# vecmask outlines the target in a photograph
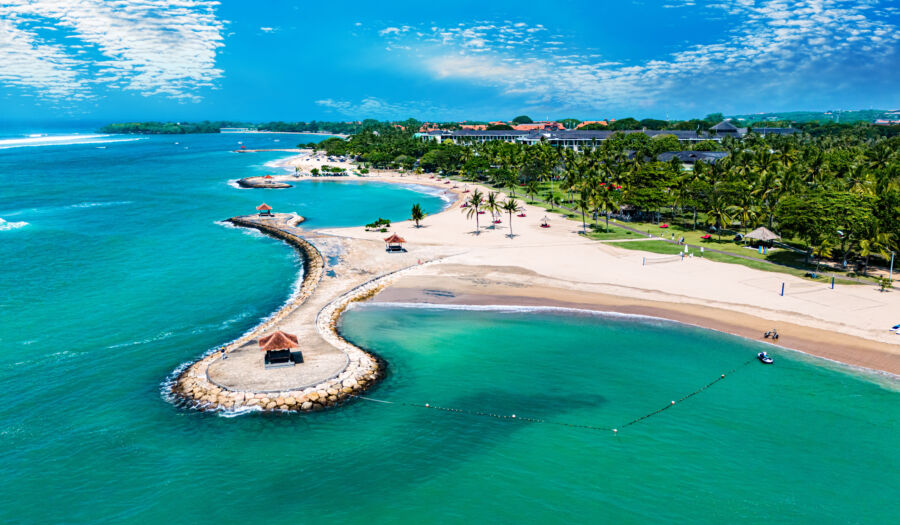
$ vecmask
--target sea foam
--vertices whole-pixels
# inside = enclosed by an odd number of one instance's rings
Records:
[[[0,139],[0,149],[23,147],[55,146],[64,145],[127,142],[141,140],[145,138],[125,138],[115,137],[111,135],[94,134],[78,135],[79,134],[50,136],[37,134],[24,138]]]
[[[351,303],[346,309],[363,308],[392,307],[400,308],[446,310],[487,311],[502,313],[521,313],[552,312],[589,315],[599,317],[661,321],[665,323],[678,323],[667,319],[653,316],[599,310],[554,306],[490,305],[448,304],[402,302],[369,302],[367,303]]]
[[[11,230],[21,228],[28,225],[29,223],[24,221],[12,222],[8,222],[1,218],[0,219],[0,231]]]
[[[75,204],[70,205],[69,208],[82,208],[105,207],[123,205],[132,204],[134,201],[109,201],[105,202],[83,202]]]

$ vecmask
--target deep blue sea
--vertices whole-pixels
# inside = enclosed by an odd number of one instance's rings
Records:
[[[252,211],[261,202],[308,217],[306,227],[359,226],[378,218],[405,219],[416,201],[430,214],[446,204],[429,190],[370,183],[303,182],[288,190],[239,190],[228,181],[276,171],[269,163],[287,153],[232,153],[239,141],[249,148],[283,147],[310,140],[292,135],[214,135],[84,138],[88,130],[36,127],[17,130],[0,126],[0,407],[0,523],[350,523],[749,522],[893,523],[900,514],[900,396],[896,382],[780,350],[771,368],[751,360],[762,345],[717,333],[658,321],[557,312],[461,310],[366,306],[347,311],[341,325],[346,337],[386,358],[390,375],[369,395],[392,404],[359,401],[332,411],[306,415],[252,414],[231,418],[176,408],[161,395],[161,384],[175,367],[248,330],[286,300],[301,268],[293,248],[261,234],[225,226],[220,220]],[[729,377],[661,414],[626,428],[622,424],[681,398],[726,372]],[[435,405],[545,420],[541,423],[426,409],[402,403]],[[56,135],[80,131],[79,144],[47,145],[54,138],[26,136],[51,132]],[[554,423],[622,428],[619,433]]]

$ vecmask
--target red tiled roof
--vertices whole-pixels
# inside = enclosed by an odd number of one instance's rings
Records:
[[[267,203],[263,203],[256,208],[256,209],[260,211],[268,211],[272,210],[272,207],[266,204]]]
[[[557,122],[541,121],[542,122],[537,122],[522,124],[518,124],[513,126],[513,130],[526,131],[549,129],[564,129],[564,126],[563,126]]]
[[[282,331],[277,331],[273,333],[259,338],[258,343],[262,351],[268,351],[289,349],[298,347],[298,337],[295,335],[286,333]]]
[[[583,121],[576,126],[576,129],[579,129],[585,126],[592,124],[598,124],[603,126],[607,126],[608,125],[607,121]]]
[[[403,238],[396,234],[394,234],[384,240],[387,243],[403,243],[407,242]]]

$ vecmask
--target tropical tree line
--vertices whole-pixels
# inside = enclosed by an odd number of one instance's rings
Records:
[[[650,138],[642,134],[619,134],[578,152],[544,143],[525,145],[497,141],[462,145],[421,140],[399,130],[355,135],[350,141],[330,140],[319,145],[330,153],[348,154],[375,167],[399,167],[454,175],[506,189],[513,198],[518,191],[533,199],[540,194],[551,207],[565,205],[580,214],[585,232],[590,218],[604,216],[607,229],[610,214],[621,211],[641,220],[672,220],[692,229],[707,229],[720,235],[726,232],[744,232],[761,225],[802,243],[809,256],[838,261],[845,267],[857,261],[867,269],[873,258],[884,261],[900,249],[900,137],[873,137],[859,125],[845,126],[841,133],[816,136],[806,133],[788,136],[750,134],[741,140],[728,138],[714,145],[729,154],[715,163],[696,163],[692,168],[683,166],[677,159],[664,163],[657,160],[658,152],[684,149],[673,136],[662,135]],[[476,219],[482,204],[470,206]]]

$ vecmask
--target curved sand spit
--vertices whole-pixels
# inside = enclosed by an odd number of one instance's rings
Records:
[[[642,258],[658,255],[626,250],[578,236],[580,225],[531,205],[524,205],[525,217],[513,217],[513,237],[509,236],[509,217],[504,214],[495,226],[488,215],[482,215],[479,233],[459,210],[459,200],[442,213],[427,217],[420,229],[410,222],[395,223],[391,230],[409,240],[407,253],[386,254],[382,239],[389,234],[356,228],[300,231],[296,215],[277,214],[272,218],[240,217],[230,220],[237,225],[256,228],[290,243],[304,252],[305,275],[300,291],[267,322],[228,346],[228,360],[211,354],[186,368],[172,384],[173,393],[192,407],[218,409],[317,410],[334,405],[375,383],[384,374],[384,362],[343,340],[335,329],[339,316],[349,303],[376,295],[379,301],[465,304],[545,305],[584,308],[663,317],[759,340],[763,332],[776,326],[782,336],[778,344],[821,357],[895,374],[900,373],[900,338],[884,329],[899,321],[900,293],[881,294],[869,286],[841,286],[835,289],[790,276],[695,258],[681,262],[642,266]],[[304,363],[292,368],[265,370],[255,339],[277,328],[298,335]],[[436,186],[458,196],[474,186],[388,173],[363,179]],[[551,217],[551,228],[539,228],[541,216]],[[783,297],[777,292],[784,281],[788,290]],[[323,255],[340,260],[328,266]]]

